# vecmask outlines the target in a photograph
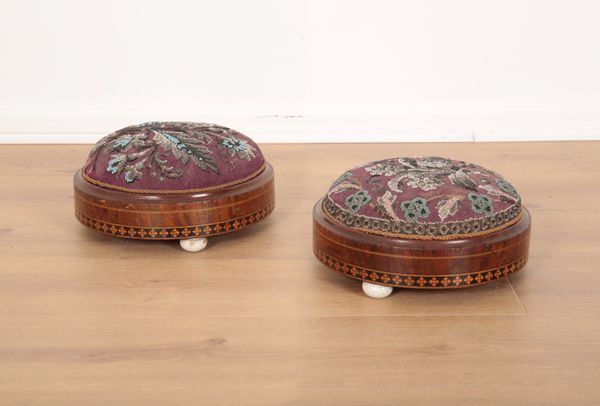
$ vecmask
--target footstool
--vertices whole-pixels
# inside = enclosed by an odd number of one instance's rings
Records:
[[[523,268],[528,258],[531,219],[514,187],[500,175],[475,164],[439,157],[406,158],[402,157],[371,162],[346,172],[337,179],[323,198],[316,203],[313,212],[313,246],[316,257],[329,268],[345,276],[363,281],[363,290],[369,297],[380,298],[388,296],[394,287],[424,289],[445,289],[477,286],[503,278]]]
[[[272,166],[264,159],[259,147],[247,136],[226,127],[211,124],[180,122],[152,122],[124,128],[103,138],[93,147],[85,164],[74,176],[75,213],[78,220],[85,225],[110,236],[148,240],[178,240],[185,251],[196,252],[205,248],[209,237],[241,230],[264,219],[274,208],[274,175]]]

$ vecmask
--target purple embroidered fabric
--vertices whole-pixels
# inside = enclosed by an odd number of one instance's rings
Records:
[[[123,128],[101,139],[93,148],[82,170],[85,178],[89,181],[104,187],[127,191],[143,193],[159,192],[209,190],[240,183],[260,173],[266,163],[258,146],[248,137],[229,128],[212,124],[181,122],[152,122]]]
[[[328,216],[347,226],[361,231],[394,236],[444,238],[450,238],[494,231],[514,223],[521,212],[521,200],[519,194],[509,182],[498,174],[475,164],[439,157],[421,157],[409,158],[403,157],[371,162],[346,172],[335,181],[325,197],[323,207]]]

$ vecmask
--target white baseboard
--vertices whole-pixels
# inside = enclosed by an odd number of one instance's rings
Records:
[[[116,111],[72,108],[27,110],[0,107],[0,143],[93,143],[105,134],[128,125],[147,121],[170,120],[214,122],[234,128],[250,136],[259,143],[314,143],[337,142],[428,142],[531,141],[576,140],[600,140],[600,109],[580,108],[535,108],[473,112],[466,110],[446,111],[422,109],[395,113],[345,114],[262,114],[243,112],[229,114],[213,113],[203,114],[181,109],[162,110],[158,109],[146,109],[142,111],[131,109],[122,109]]]

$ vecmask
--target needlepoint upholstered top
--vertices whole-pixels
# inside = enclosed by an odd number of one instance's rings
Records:
[[[316,204],[314,212],[314,246],[317,257],[328,266],[354,278],[383,285],[419,288],[434,288],[463,287],[488,282],[495,278],[476,277],[483,270],[497,278],[507,275],[503,267],[509,266],[510,273],[520,269],[526,261],[528,247],[530,223],[529,213],[522,206],[520,195],[511,183],[499,174],[476,164],[442,157],[399,157],[370,162],[345,172],[334,182],[323,198]],[[473,273],[471,278],[459,276]]]
[[[248,137],[227,127],[211,124],[183,122],[150,122],[121,129],[104,137],[93,147],[85,164],[74,176],[76,216],[84,224],[110,235],[126,238],[149,239],[178,239],[185,250],[193,251],[206,247],[206,237],[236,231],[258,222],[268,215],[274,207],[273,168],[266,162],[258,145]]]
[[[264,169],[265,161],[259,148],[249,137],[229,128],[212,124],[168,122],[152,122],[124,128],[104,137],[94,146],[82,171],[84,178],[92,183],[112,189],[128,191],[136,193],[166,193],[198,191],[221,188],[245,181],[254,176]]]
[[[336,220],[356,230],[385,235],[433,239],[447,239],[489,232],[513,224],[521,212],[521,200],[515,188],[499,174],[472,163],[437,157],[418,158],[394,158],[371,162],[346,172],[336,180],[328,192],[324,202],[326,213]]]

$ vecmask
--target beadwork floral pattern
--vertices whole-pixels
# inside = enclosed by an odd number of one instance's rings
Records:
[[[370,195],[364,190],[361,190],[347,197],[345,202],[350,212],[355,213],[362,207],[370,201],[371,199]]]
[[[231,136],[229,136],[222,139],[219,145],[227,150],[230,156],[237,155],[241,159],[249,160],[255,157],[254,153],[255,149],[245,141]]]
[[[411,200],[406,201],[402,202],[400,206],[404,213],[405,218],[409,221],[415,221],[421,218],[427,218],[431,212],[427,206],[427,201],[422,198],[418,197]]]
[[[135,189],[142,188],[173,189],[182,189],[216,185],[229,182],[248,175],[260,168],[264,162],[262,155],[254,142],[247,137],[226,127],[211,124],[170,122],[152,122],[124,128],[103,138],[93,147],[84,169],[84,174],[92,179],[106,184]]]
[[[449,235],[483,231],[508,223],[520,213],[521,202],[518,192],[508,181],[496,173],[474,164],[440,157],[401,157],[372,162],[346,172],[335,181],[326,196],[324,207],[330,216],[352,227],[383,233]]]
[[[468,199],[470,200],[472,209],[477,213],[490,214],[493,212],[492,201],[488,196],[472,193],[468,193]]]

